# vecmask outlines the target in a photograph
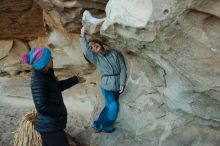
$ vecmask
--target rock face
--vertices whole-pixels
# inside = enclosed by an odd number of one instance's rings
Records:
[[[80,32],[82,16],[82,12],[86,9],[92,11],[93,15],[100,18],[104,16],[105,16],[105,11],[104,13],[106,2],[107,4],[107,0],[97,0],[93,1],[83,0],[62,1],[58,0],[48,0],[50,1],[34,0],[43,7],[46,11],[54,20],[56,24],[55,27],[60,26],[61,29],[61,25],[67,32]]]
[[[0,59],[2,59],[9,55],[11,49],[13,44],[13,41],[9,40],[8,41],[2,40],[1,42],[0,40],[1,52]]]
[[[0,3],[0,19],[1,17],[0,28],[1,32],[0,33],[0,39],[16,39],[14,38],[23,39],[27,39],[36,38],[40,36],[45,36],[45,33],[42,18],[43,13],[42,8],[37,5],[37,4],[32,1],[34,0],[22,0],[18,1],[14,0],[1,0]]]
[[[99,0],[93,1],[75,0],[69,1],[65,0],[36,0],[44,10],[44,18],[48,39],[40,39],[27,43],[31,46],[36,46],[44,43],[50,47],[54,54],[56,73],[60,79],[61,78],[73,75],[78,72],[87,78],[87,83],[84,85],[78,85],[64,92],[65,103],[69,112],[69,117],[67,130],[82,144],[93,146],[205,146],[218,146],[220,142],[220,116],[219,112],[220,108],[220,17],[219,0],[187,0],[183,1],[175,0],[115,0],[103,1]],[[94,118],[96,118],[102,107],[102,98],[100,92],[100,85],[99,76],[96,70],[84,60],[79,43],[79,32],[81,27],[81,23],[84,10],[91,13],[91,16],[87,17],[84,24],[87,28],[92,30],[90,37],[97,37],[114,48],[122,52],[125,58],[128,72],[128,76],[125,91],[120,97],[120,111],[115,125],[117,130],[111,134],[93,134],[90,126]],[[13,96],[24,97],[23,93],[17,92],[13,92],[7,88],[7,83],[1,85],[1,92],[6,96]],[[28,92],[27,100],[31,101],[31,95],[27,87],[22,89]],[[91,23],[95,21],[100,23]]]

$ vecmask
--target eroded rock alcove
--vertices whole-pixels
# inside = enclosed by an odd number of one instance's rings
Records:
[[[76,86],[64,92],[64,98],[69,114],[67,131],[83,145],[96,146],[218,146],[220,142],[220,113],[220,43],[220,4],[219,0],[187,0],[183,1],[175,0],[98,0],[42,0],[17,2],[13,0],[0,2],[0,18],[5,19],[0,24],[2,29],[0,45],[1,49],[0,60],[0,96],[1,125],[0,134],[0,143],[7,146],[17,121],[24,112],[30,110],[33,106],[29,85],[30,67],[19,63],[19,56],[32,47],[49,47],[54,53],[56,73],[59,78],[64,78],[79,73],[87,78],[87,84]],[[82,20],[91,33],[90,37],[97,37],[119,51],[124,55],[128,71],[128,75],[125,92],[120,97],[120,110],[116,125],[117,130],[111,134],[93,134],[90,127],[93,120],[102,108],[102,98],[100,92],[100,85],[99,76],[94,66],[87,63],[83,57],[79,43],[79,34]],[[84,11],[88,11],[84,22],[82,19]]]

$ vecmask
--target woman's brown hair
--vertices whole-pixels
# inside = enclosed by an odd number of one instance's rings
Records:
[[[105,43],[104,43],[97,39],[91,39],[87,42],[90,43],[91,43],[91,42],[100,44],[103,50],[105,49],[104,45],[105,46],[109,47],[109,45],[108,45]]]

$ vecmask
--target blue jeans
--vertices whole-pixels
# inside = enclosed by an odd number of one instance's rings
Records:
[[[114,91],[110,91],[103,89],[102,90],[102,94],[104,98],[105,105],[98,118],[95,122],[94,120],[93,127],[96,128],[98,130],[113,130],[113,125],[117,117],[117,116],[119,109],[119,101],[118,103],[119,92]]]

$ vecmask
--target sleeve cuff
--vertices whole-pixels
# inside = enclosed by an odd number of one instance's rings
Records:
[[[79,80],[77,76],[73,76],[75,77],[72,77],[72,81],[75,85],[75,83],[79,83]]]

